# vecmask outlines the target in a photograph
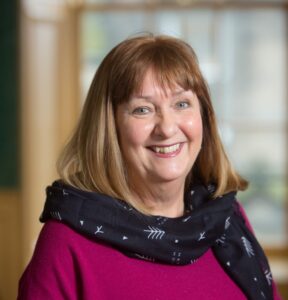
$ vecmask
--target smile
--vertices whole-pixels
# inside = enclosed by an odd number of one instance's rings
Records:
[[[180,148],[180,144],[181,143],[170,146],[161,147],[157,146],[151,147],[152,150],[157,153],[166,154],[172,153],[176,151]]]
[[[172,158],[178,155],[183,147],[184,143],[178,143],[176,144],[164,146],[150,146],[148,149],[154,153],[157,157],[162,158]]]

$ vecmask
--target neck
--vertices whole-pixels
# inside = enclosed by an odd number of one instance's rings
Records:
[[[133,195],[136,200],[144,204],[148,211],[152,215],[157,215],[172,218],[179,217],[184,214],[184,183],[170,182],[165,182],[165,183],[133,184]]]

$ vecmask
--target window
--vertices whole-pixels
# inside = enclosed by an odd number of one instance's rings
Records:
[[[200,66],[209,84],[219,123],[219,129],[229,156],[239,172],[250,181],[251,185],[248,191],[237,196],[244,205],[258,237],[266,247],[283,247],[288,244],[286,228],[287,214],[285,210],[287,206],[287,111],[287,50],[286,11],[279,5],[265,6],[264,4],[253,7],[237,6],[229,7],[224,5],[217,7],[207,5],[187,6],[185,9],[176,4],[169,6],[154,5],[149,8],[139,4],[145,1],[125,1],[122,7],[115,1],[106,1],[106,3],[117,3],[118,5],[97,6],[101,1],[88,0],[88,7],[81,9],[80,20],[81,86],[83,99],[86,93],[94,72],[106,53],[121,40],[136,33],[147,31],[172,35],[182,38],[189,42],[198,55]]]

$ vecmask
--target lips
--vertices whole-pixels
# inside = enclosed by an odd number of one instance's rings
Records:
[[[168,145],[157,145],[149,147],[150,150],[154,152],[157,156],[164,157],[171,157],[175,156],[181,151],[183,144],[184,143],[176,143],[178,144]]]
[[[175,144],[170,146],[156,146],[150,147],[151,150],[157,153],[160,153],[165,154],[172,153],[176,151],[180,148],[180,143],[177,143],[179,144]]]

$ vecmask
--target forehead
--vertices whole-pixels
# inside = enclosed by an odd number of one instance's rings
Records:
[[[163,94],[166,96],[170,95],[173,96],[177,96],[189,90],[191,91],[191,90],[184,87],[177,83],[175,79],[166,80],[168,79],[161,75],[163,74],[155,73],[153,70],[149,69],[144,75],[142,80],[139,84],[137,88],[133,91],[132,97],[135,96],[147,97],[150,95],[159,94]]]

